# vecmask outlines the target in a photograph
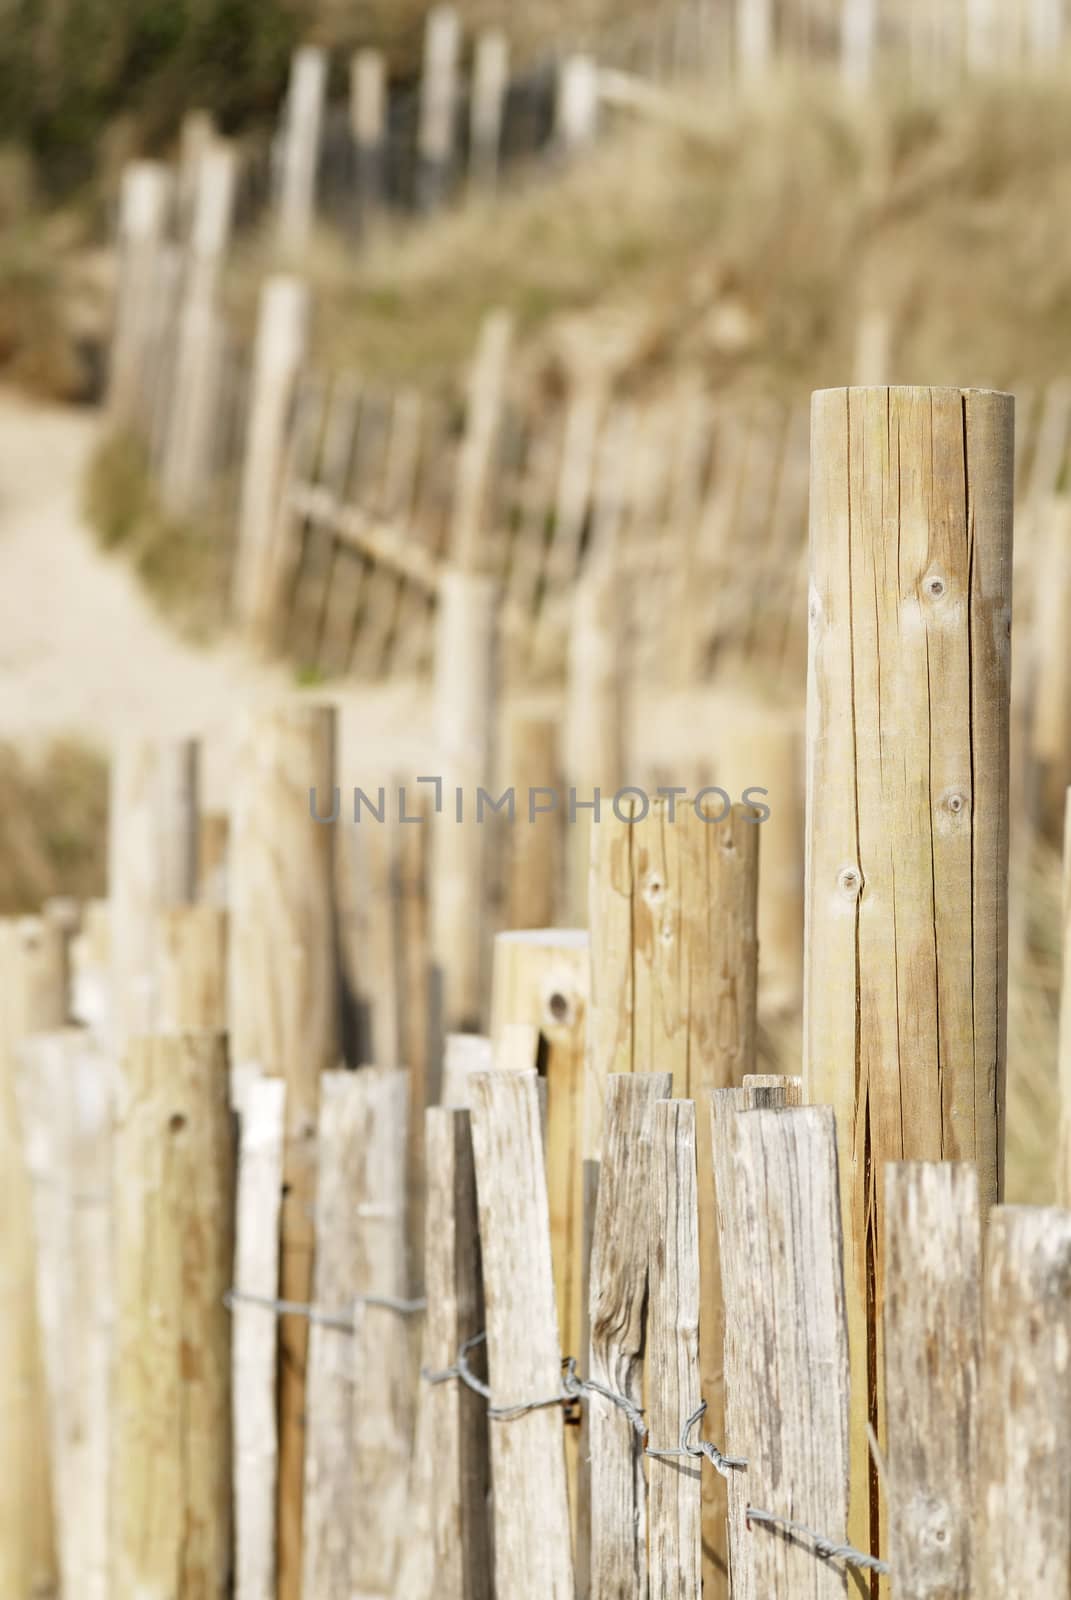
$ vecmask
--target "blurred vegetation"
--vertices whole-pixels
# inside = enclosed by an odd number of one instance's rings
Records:
[[[178,522],[163,511],[150,472],[145,445],[131,434],[119,433],[104,436],[90,462],[84,490],[84,512],[103,549],[123,552],[156,604],[186,636],[200,641],[210,637],[224,618],[226,533],[219,515],[206,515],[190,522]]]
[[[4,36],[0,48],[0,144],[14,142],[31,151],[43,186],[55,196],[91,179],[110,141],[124,150],[156,150],[175,137],[184,112],[194,106],[214,111],[225,132],[239,132],[255,121],[270,122],[277,112],[293,47],[302,42],[322,43],[337,51],[339,71],[349,51],[363,44],[386,48],[394,78],[411,77],[418,68],[426,0],[10,0],[4,11]],[[554,40],[564,30],[575,40],[620,14],[634,15],[638,8],[627,0],[532,0],[520,9],[503,0],[460,0],[459,9],[470,29],[494,23],[507,29],[515,59]]]
[[[45,899],[56,894],[84,899],[102,896],[106,891],[106,856],[108,785],[106,762],[101,754],[74,740],[62,740],[31,757],[0,743],[0,809],[5,821],[0,847],[0,915],[37,912]]]
[[[550,182],[544,172],[511,175],[508,198],[469,201],[432,222],[387,230],[356,255],[351,242],[323,230],[302,265],[314,288],[316,361],[391,382],[445,383],[467,362],[485,309],[499,304],[512,310],[524,343],[522,359],[551,374],[606,363],[621,393],[690,368],[718,393],[732,388],[802,394],[850,376],[860,314],[875,307],[890,319],[892,381],[1002,385],[1066,375],[1071,324],[1071,261],[1065,246],[1065,197],[1071,185],[1071,100],[1059,78],[966,85],[962,94],[928,102],[891,88],[862,107],[848,105],[828,79],[786,77],[751,101],[736,105],[682,89],[672,102],[692,131],[624,117],[586,158]],[[228,286],[240,324],[251,334],[259,285],[273,258],[269,234],[243,240]]]

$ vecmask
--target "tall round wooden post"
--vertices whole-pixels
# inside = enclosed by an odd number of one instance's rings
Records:
[[[882,1419],[883,1165],[890,1160],[975,1160],[984,1206],[996,1201],[1001,1190],[1006,1020],[1008,769],[1013,400],[1004,394],[948,388],[863,388],[816,393],[812,413],[810,646],[808,713],[804,1068],[807,1099],[836,1109],[844,1219],[845,1272],[853,1371],[851,1538],[866,1549],[879,1538],[866,1428]]]
[[[333,874],[335,827],[327,821],[335,810],[335,714],[332,708],[291,702],[244,719],[236,754],[231,836],[228,1002],[235,1090],[254,1067],[286,1081],[280,1292],[285,1299],[309,1301],[312,1287],[315,1144],[321,1073],[337,1064],[338,1033],[337,971],[334,938]],[[300,1600],[305,1384],[308,1325],[301,1317],[280,1320],[278,1600]]]

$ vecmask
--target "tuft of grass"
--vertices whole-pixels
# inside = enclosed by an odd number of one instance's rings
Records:
[[[0,844],[0,915],[22,914],[38,910],[45,899],[55,895],[70,895],[82,900],[102,896],[106,891],[106,850],[108,795],[107,762],[99,752],[75,740],[61,740],[33,759],[25,757],[9,744],[0,744],[0,810],[5,818]]]
[[[221,510],[211,507],[203,517],[180,521],[166,515],[159,502],[145,445],[132,433],[114,433],[103,438],[89,464],[83,492],[84,509],[102,547],[125,555],[156,604],[188,637],[204,641],[217,631],[225,619],[229,541]]]

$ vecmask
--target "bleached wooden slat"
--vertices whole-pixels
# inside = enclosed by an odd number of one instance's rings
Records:
[[[36,1032],[61,1028],[66,1020],[64,945],[59,929],[41,917],[0,918],[0,1197],[4,1222],[0,1231],[0,1411],[5,1423],[0,1429],[0,1592],[18,1594],[37,1588],[47,1593],[57,1578],[56,1534],[46,1433],[46,1394],[35,1293],[31,1195],[24,1158],[17,1098],[17,1049],[24,1038]]]
[[[649,1250],[649,1300],[646,1366],[647,1370],[649,1449],[679,1449],[682,1424],[697,1410],[701,1396],[699,1357],[700,1294],[696,1156],[696,1106],[690,1100],[665,1100],[654,1105],[651,1135],[651,1220]],[[661,1600],[700,1600],[702,1593],[702,1470],[709,1470],[699,1458],[648,1458],[650,1543],[649,1580],[651,1593]]]
[[[27,1167],[32,1184],[38,1308],[48,1389],[53,1501],[56,1510],[62,1592],[92,1600],[109,1600],[109,1526],[110,1384],[114,1311],[114,1266],[112,1250],[112,1135],[117,1077],[112,1060],[99,1052],[82,1029],[29,1037],[20,1050],[19,1088]]]
[[[493,1072],[471,1076],[472,1120],[486,1311],[488,1362],[493,1407],[508,1408],[555,1397],[561,1389],[560,1350],[555,1302],[541,1121],[535,1072]],[[553,1404],[491,1420],[491,1455],[494,1490],[495,1591],[516,1600],[574,1600],[574,1585],[561,1406]]]
[[[747,1460],[747,1468],[731,1469],[729,1543],[734,1600],[759,1600],[782,1593],[805,1600],[823,1600],[848,1593],[843,1566],[816,1560],[813,1545],[746,1518],[749,1507],[791,1519],[838,1543],[846,1538],[848,1507],[848,1346],[841,1258],[841,1225],[833,1112],[825,1107],[740,1111],[734,1091],[712,1095],[712,1134],[726,1322],[726,1454]]]
[[[277,1330],[275,1317],[261,1306],[234,1301],[232,1315],[233,1421],[233,1484],[235,1515],[235,1600],[275,1600],[276,1497],[278,1462],[278,1435],[276,1415]],[[239,1292],[273,1301],[279,1295],[279,1229],[284,1153],[285,1082],[251,1073],[243,1085],[237,1109],[240,1121],[234,1284]]]
[[[891,1163],[885,1169],[887,1264],[888,1276],[884,1311],[886,1390],[897,1399],[888,1412],[886,1450],[890,1565],[896,1575],[896,1600],[969,1600],[972,1588],[972,1531],[976,1486],[979,1370],[981,1351],[981,1239],[977,1174],[972,1165],[952,1163]]]
[[[231,1570],[231,1330],[224,1298],[231,1286],[234,1226],[233,1155],[226,1052],[222,1036],[205,1033],[137,1038],[129,1047],[121,1076],[115,1169],[116,1324],[112,1477],[114,1543],[111,1594],[118,1600],[152,1594],[176,1600],[189,1593],[225,1600]]]
[[[1067,1507],[1071,1502],[1071,1438],[1066,1423],[1071,1410],[1071,1213],[1055,1208],[999,1207],[990,1214],[983,1295],[984,1333],[981,1384],[978,1400],[979,1460],[974,1591],[979,1600],[1015,1595],[1063,1594],[1071,1583],[1071,1547],[1067,1535]]]
[[[672,1092],[671,1074],[635,1072],[611,1076],[607,1082],[605,1131],[591,1256],[589,1377],[613,1392],[641,1405],[643,1390],[644,1309],[647,1291],[653,1106]],[[641,1598],[646,1594],[646,1490],[642,1441],[624,1410],[594,1392],[589,1397],[588,1438],[591,1469],[591,1600],[605,1600],[627,1593]]]
[[[362,1158],[351,1198],[360,1257],[357,1263],[358,1299],[355,1307],[352,1352],[353,1401],[351,1426],[352,1478],[349,1594],[352,1600],[388,1600],[393,1591],[400,1542],[406,1527],[406,1496],[413,1421],[414,1325],[411,1315],[374,1301],[379,1296],[405,1303],[409,1294],[406,1224],[406,1133],[409,1092],[407,1072],[391,1068],[363,1067],[354,1075],[358,1088],[360,1125],[355,1137]]]
[[[484,1315],[477,1226],[476,1189],[469,1114],[463,1110],[430,1109],[427,1115],[428,1219],[426,1248],[428,1309],[424,1363],[433,1374],[453,1366],[464,1343],[482,1330]],[[486,1600],[491,1592],[491,1559],[487,1498],[489,1467],[486,1408],[482,1399],[457,1379],[426,1387],[432,1419],[429,1437],[434,1451],[434,1542],[437,1596],[444,1600]],[[477,1375],[486,1367],[481,1350],[475,1348],[467,1357]]]
[[[316,1319],[310,1324],[306,1394],[305,1485],[303,1531],[303,1595],[308,1600],[348,1593],[350,1542],[353,1525],[352,1443],[354,1375],[354,1330]],[[345,1319],[357,1290],[361,1264],[359,1202],[362,1174],[368,1159],[366,1122],[362,1115],[364,1091],[357,1074],[332,1070],[321,1077],[317,1150],[316,1243],[313,1302],[322,1311]]]

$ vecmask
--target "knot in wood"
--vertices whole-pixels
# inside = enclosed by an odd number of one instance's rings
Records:
[[[939,575],[933,574],[924,579],[923,589],[928,598],[935,600],[940,598],[945,594],[946,588],[945,580]]]
[[[844,866],[839,873],[837,880],[838,888],[846,898],[857,899],[862,891],[862,875],[858,868],[853,866]]]

